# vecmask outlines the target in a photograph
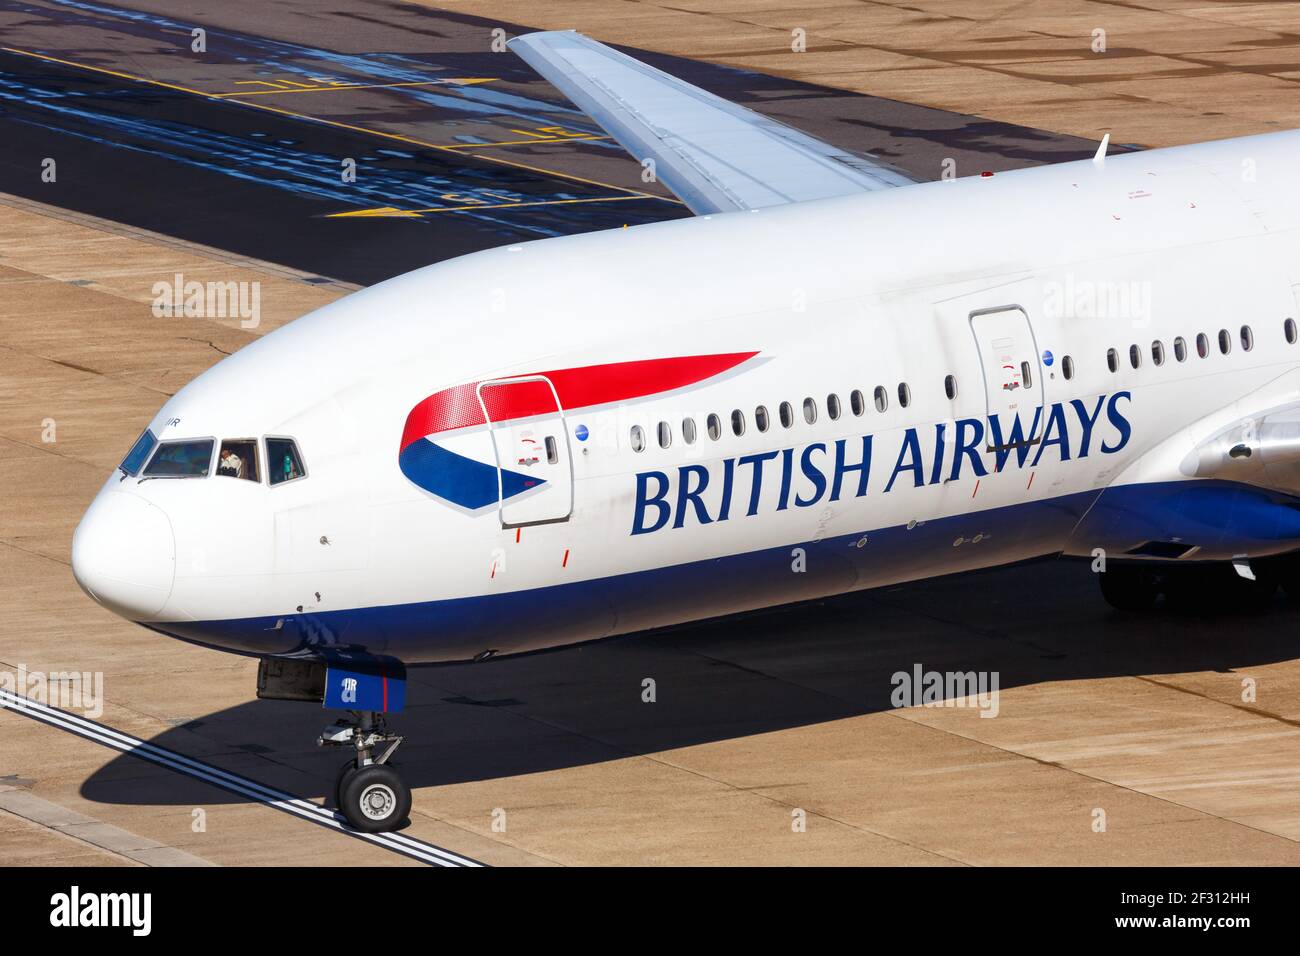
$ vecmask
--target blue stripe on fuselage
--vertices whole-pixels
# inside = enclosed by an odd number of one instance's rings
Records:
[[[756,594],[767,607],[854,589],[956,572],[1061,552],[1067,540],[1070,553],[1086,554],[1100,547],[1113,559],[1148,541],[1177,538],[1200,548],[1197,558],[1224,560],[1243,553],[1258,556],[1300,549],[1300,499],[1221,481],[1190,481],[1121,486],[926,521],[912,528],[897,526],[701,561],[528,590],[417,603],[259,618],[149,624],[156,630],[223,649],[260,655],[347,649],[361,655],[384,655],[414,664],[470,659],[486,650],[517,653],[751,609]]]

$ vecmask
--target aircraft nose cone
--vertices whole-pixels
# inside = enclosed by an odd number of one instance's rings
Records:
[[[78,584],[99,604],[130,620],[148,620],[162,610],[172,590],[175,568],[175,543],[170,521],[162,510],[139,496],[123,492],[105,491],[93,502],[75,532],[72,547],[72,569]]]

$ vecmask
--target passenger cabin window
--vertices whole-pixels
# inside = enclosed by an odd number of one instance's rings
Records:
[[[1295,344],[1297,340],[1297,324],[1293,318],[1287,318],[1284,323],[1284,332],[1286,340],[1289,344]]]
[[[1062,359],[1062,372],[1065,379],[1069,380],[1073,378],[1075,370],[1073,357],[1066,355]]]
[[[1117,372],[1119,363],[1117,352],[1113,347],[1107,350],[1107,361],[1108,367],[1111,372]]]
[[[884,386],[876,386],[874,390],[874,403],[877,411],[882,413],[886,411],[888,407],[888,396]]]
[[[733,433],[738,437],[743,435],[745,431],[745,418],[742,410],[736,409],[731,413],[731,422]]]
[[[125,474],[132,477],[136,476],[152,451],[157,444],[157,440],[151,430],[146,429],[141,435],[123,460],[119,467]]]
[[[259,482],[260,478],[257,465],[256,439],[227,439],[222,442],[218,457],[216,475],[243,479]]]
[[[910,387],[905,383],[900,383],[897,388],[900,407],[905,408],[909,406],[910,402]],[[1025,372],[1025,377],[1026,387],[1029,387],[1029,381],[1027,371],[1028,367],[1028,363],[1024,363],[1023,367]]]
[[[716,441],[720,439],[722,431],[720,417],[716,414],[710,414],[706,420],[707,432],[711,440]]]
[[[657,427],[657,433],[658,443],[660,447],[666,449],[670,447],[672,442],[672,436],[670,424],[665,421],[661,421]]]
[[[267,460],[269,483],[275,485],[305,477],[305,468],[295,442],[287,438],[273,438],[267,437],[266,442]]]
[[[1175,359],[1180,363],[1185,361],[1187,356],[1187,349],[1185,340],[1181,336],[1174,339],[1174,351]]]
[[[1221,329],[1218,335],[1218,344],[1220,352],[1225,355],[1230,352],[1232,344],[1232,338],[1227,329]]]
[[[779,416],[782,427],[791,428],[794,420],[792,404],[788,402],[782,402],[779,407]]]
[[[944,382],[945,395],[950,400],[955,399],[957,392],[956,377],[950,374],[945,377]]]
[[[1152,341],[1151,350],[1153,363],[1157,366],[1163,366],[1165,359],[1165,348],[1163,343],[1159,340]]]
[[[215,441],[211,438],[202,440],[167,442],[160,444],[144,470],[143,475],[147,477],[205,477],[209,474]]]
[[[1203,359],[1209,356],[1209,343],[1208,336],[1204,333],[1198,333],[1196,340],[1197,352],[1199,357]]]
[[[754,416],[756,426],[760,432],[765,432],[769,429],[770,421],[768,411],[765,406],[760,405],[755,410]]]
[[[854,389],[851,393],[850,398],[851,409],[854,416],[862,416],[865,411],[865,399],[863,393],[859,390]]]
[[[1139,368],[1141,364],[1142,352],[1138,345],[1134,344],[1130,346],[1129,357],[1131,367],[1135,369]]]
[[[838,420],[841,413],[841,407],[840,400],[837,394],[832,393],[827,396],[826,403],[827,413],[832,420]]]
[[[1249,326],[1243,325],[1240,330],[1240,338],[1242,347],[1244,351],[1250,351],[1253,347],[1253,332]]]
[[[682,421],[682,428],[683,440],[687,445],[691,445],[695,443],[697,435],[695,422],[693,418],[687,418]]]
[[[644,434],[643,430],[640,426],[634,425],[630,431],[630,443],[631,447],[634,452],[640,452],[644,450],[645,444]],[[271,483],[276,483],[273,478]]]
[[[812,424],[816,422],[817,416],[817,406],[815,400],[810,397],[806,397],[803,402],[803,413],[805,420],[808,424]]]

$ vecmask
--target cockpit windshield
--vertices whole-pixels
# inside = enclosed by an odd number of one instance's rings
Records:
[[[237,478],[259,482],[259,476],[257,456],[257,443],[255,439],[226,439],[222,442],[217,464],[217,475]]]
[[[292,439],[267,437],[266,443],[269,484],[274,485],[304,477],[306,473],[302,460],[295,443]]]
[[[135,477],[157,443],[157,439],[150,429],[146,429],[141,435],[118,467],[128,476]]]
[[[143,473],[144,477],[206,477],[210,470],[214,441],[210,439],[163,442],[145,468]]]

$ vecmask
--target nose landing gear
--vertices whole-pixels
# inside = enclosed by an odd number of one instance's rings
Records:
[[[336,778],[334,794],[336,805],[353,827],[363,832],[376,833],[394,830],[407,818],[411,805],[411,791],[388,761],[404,738],[390,731],[382,715],[368,711],[350,712],[351,720],[341,720],[323,730],[318,741],[319,746],[351,747],[355,753],[341,767]]]
[[[390,660],[325,660],[293,658],[262,658],[258,672],[258,698],[314,702],[348,715],[323,730],[317,744],[347,748],[352,754],[336,775],[334,791],[335,804],[353,827],[368,834],[396,830],[406,820],[412,804],[411,791],[388,761],[403,739],[388,728],[386,714],[399,712],[404,708],[406,675],[404,664]]]

